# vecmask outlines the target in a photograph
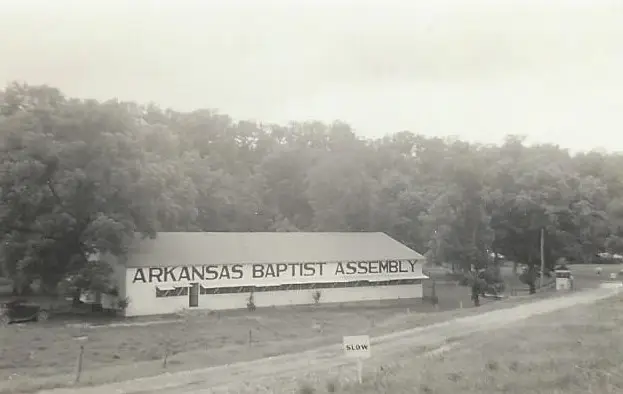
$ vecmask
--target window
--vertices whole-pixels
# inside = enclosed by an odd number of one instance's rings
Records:
[[[177,287],[173,286],[160,285],[156,287],[156,297],[159,298],[167,297],[186,296],[188,295],[188,287],[182,286]]]

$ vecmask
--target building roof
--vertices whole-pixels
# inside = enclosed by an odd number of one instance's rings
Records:
[[[224,232],[162,232],[157,235],[156,239],[138,239],[128,256],[126,267],[153,267],[221,264],[323,262],[394,260],[422,260],[423,256],[385,234],[378,232],[339,233],[313,232],[250,232],[246,233]]]

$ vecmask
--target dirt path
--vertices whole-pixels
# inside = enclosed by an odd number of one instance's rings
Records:
[[[312,371],[319,371],[342,367],[353,362],[343,357],[340,343],[330,346],[302,353],[275,357],[254,361],[190,371],[165,374],[153,377],[89,388],[61,389],[39,392],[43,394],[103,394],[120,393],[145,394],[150,393],[163,394],[184,392],[189,393],[225,393],[230,388],[244,386],[246,381],[258,384],[263,381],[283,377],[300,375]],[[433,325],[399,332],[383,336],[372,338],[372,347],[373,357],[386,357],[397,351],[407,348],[432,347],[441,347],[445,344],[468,336],[473,333],[491,330],[533,316],[552,312],[576,305],[591,303],[620,293],[622,288],[603,288],[595,290],[584,291],[571,294],[567,297],[560,297],[538,301],[507,309],[497,310]]]

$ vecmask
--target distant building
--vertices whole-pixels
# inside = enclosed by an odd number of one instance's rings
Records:
[[[422,272],[424,257],[383,233],[328,233],[276,232],[272,233],[159,233],[156,239],[137,240],[119,271],[119,297],[128,299],[129,303],[125,311],[125,316],[135,316],[173,313],[185,309],[223,310],[246,308],[251,292],[256,307],[309,304],[316,303],[341,303],[358,301],[415,298],[422,298],[422,280],[427,278]]]
[[[13,282],[7,278],[0,276],[0,296],[8,296],[12,294],[13,292]]]

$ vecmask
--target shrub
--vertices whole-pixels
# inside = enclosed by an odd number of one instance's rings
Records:
[[[539,274],[535,269],[531,269],[525,268],[519,276],[519,280],[524,284],[529,285],[534,284],[540,275]]]
[[[121,310],[126,310],[129,305],[130,301],[131,300],[127,297],[124,298],[117,301],[117,307]]]
[[[316,391],[313,386],[309,383],[306,382],[302,384],[301,385],[298,391],[299,391],[299,394],[314,394]]]
[[[500,283],[495,283],[491,285],[491,289],[494,294],[504,293],[502,292],[504,292],[506,288],[506,284],[503,282],[498,282]]]
[[[256,310],[256,306],[254,300],[254,294],[252,291],[249,295],[247,302],[247,309],[250,311],[254,311]]]
[[[322,293],[318,290],[313,293],[313,299],[315,304],[318,304],[321,298]]]
[[[461,286],[469,286],[470,284],[470,279],[468,276],[464,275],[463,275],[459,278],[458,283]]]

